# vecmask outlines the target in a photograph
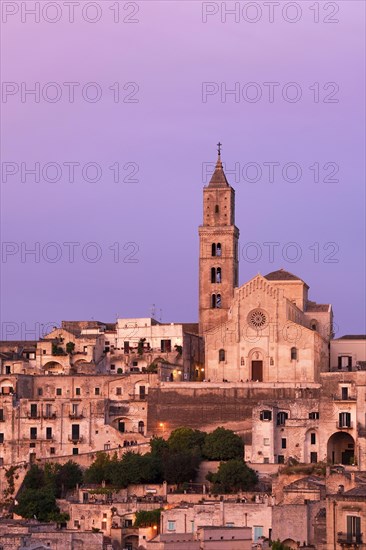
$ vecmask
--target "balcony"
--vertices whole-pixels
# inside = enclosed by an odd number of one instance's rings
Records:
[[[353,423],[352,421],[346,424],[346,423],[341,422],[337,421],[336,425],[337,429],[347,430],[352,429],[353,429]]]
[[[337,395],[333,395],[332,397],[334,401],[356,401],[357,398],[354,396],[349,395],[345,396]]]
[[[37,420],[35,419],[40,419],[40,415],[39,413],[35,414],[28,413],[27,416],[28,419]]]
[[[53,413],[43,413],[42,418],[48,420],[56,419],[57,415],[54,411]]]
[[[85,417],[84,416],[83,413],[70,413],[69,416],[69,418],[73,420],[77,419],[81,419]]]
[[[84,437],[80,435],[79,437],[74,438],[71,436],[68,437],[68,440],[74,444],[81,443],[84,441]]]
[[[362,533],[354,534],[347,533],[342,532],[338,532],[337,536],[337,540],[338,544],[346,546],[352,546],[360,544],[362,544]]]

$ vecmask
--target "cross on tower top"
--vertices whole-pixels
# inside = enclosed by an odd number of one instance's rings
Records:
[[[220,141],[217,145],[218,149],[218,155],[220,158],[221,154],[221,149],[222,145]]]

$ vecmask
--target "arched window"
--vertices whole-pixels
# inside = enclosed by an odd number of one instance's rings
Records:
[[[215,257],[216,255],[216,243],[212,243],[211,252],[212,257]]]
[[[219,362],[221,362],[225,361],[225,351],[224,349],[220,349],[219,352]]]
[[[211,308],[221,308],[221,294],[212,294],[211,299]]]
[[[310,324],[310,326],[311,330],[312,330],[316,331],[317,329],[317,324],[316,320],[313,319]]]
[[[215,213],[219,213],[219,205],[215,205]]]
[[[211,283],[221,283],[221,272],[222,274],[221,268],[213,268],[215,267],[211,268]]]
[[[138,432],[142,434],[144,434],[144,423],[143,421],[139,421],[138,426]]]
[[[244,357],[241,357],[241,366],[244,366],[245,364],[245,362]]]
[[[297,348],[296,347],[292,347],[291,350],[291,360],[297,360],[298,356],[297,352]]]
[[[221,243],[217,243],[216,248],[216,256],[221,256],[222,252],[222,248]]]

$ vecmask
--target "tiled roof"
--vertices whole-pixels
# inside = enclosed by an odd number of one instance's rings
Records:
[[[351,497],[366,497],[366,485],[361,485],[359,486],[354,488],[350,490],[343,493],[342,492],[342,496]]]
[[[316,476],[308,476],[304,478],[301,478],[291,483],[285,487],[284,488],[285,491],[290,490],[294,490],[301,489],[306,485],[309,489],[312,488],[312,489],[317,488],[324,487],[325,483],[324,478],[323,478]]]
[[[223,168],[220,158],[217,161],[214,172],[211,178],[209,185],[209,187],[229,187],[229,183],[228,182],[225,174]]]
[[[301,279],[295,275],[283,269],[279,269],[281,270],[274,271],[264,276],[267,280],[278,281],[288,281],[295,280],[302,281],[302,279]]]

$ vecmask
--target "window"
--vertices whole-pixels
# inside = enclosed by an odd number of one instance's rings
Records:
[[[137,367],[138,365],[138,361],[133,361],[132,364],[132,366]]]
[[[219,213],[219,205],[215,205],[215,213]]]
[[[346,368],[349,370],[353,369],[352,368],[352,356],[338,356],[338,367],[339,369]]]
[[[72,434],[71,439],[74,441],[78,440],[80,436],[80,428],[79,424],[72,424],[71,429],[72,427]]]
[[[37,391],[38,395],[38,396],[42,396],[43,394],[43,388],[38,388],[38,393]]]
[[[73,403],[72,406],[72,415],[74,416],[78,416],[78,404]]]
[[[319,419],[319,412],[315,411],[314,412],[310,412],[309,415],[309,419],[315,420]]]
[[[0,467],[2,467],[4,463],[4,461],[3,457],[0,457]],[[0,545],[0,550],[1,550],[1,546]]]
[[[72,454],[74,455],[78,455],[79,453],[79,449],[76,447],[75,446],[72,450]]]
[[[291,360],[297,360],[298,356],[298,352],[296,347],[292,347],[291,350]]]
[[[30,439],[37,439],[37,428],[35,427],[31,427],[30,430]]]
[[[170,531],[175,531],[176,527],[176,522],[174,521],[168,521],[168,523],[167,530]]]
[[[161,352],[171,352],[171,341],[170,339],[168,340],[161,340]]]
[[[316,444],[316,433],[312,432],[310,435],[310,441],[312,445]]]
[[[78,397],[79,396],[81,395],[81,390],[78,386],[76,389],[75,387],[75,393]]]
[[[100,389],[101,388],[97,387],[95,389],[95,395],[100,395]]]
[[[222,272],[220,267],[217,268],[213,267],[211,269],[211,283],[221,283],[222,278],[221,277]]]
[[[61,396],[62,394],[62,390],[61,388],[57,388],[56,390],[56,394],[57,396]]]
[[[219,362],[224,362],[225,360],[225,351],[224,349],[220,349],[219,352]]]
[[[342,400],[347,400],[348,398],[348,387],[342,387],[341,390],[341,396]]]
[[[265,421],[271,421],[272,419],[272,411],[268,410],[262,410],[260,413],[260,420]]]
[[[50,447],[50,454],[55,454],[55,447]]]
[[[354,543],[361,543],[361,518],[358,516],[346,516],[347,518],[347,542]]]
[[[144,400],[146,397],[146,387],[144,386],[139,386],[139,398],[140,400]]]
[[[121,387],[117,387],[116,390],[116,395],[122,395],[122,389]]]
[[[315,452],[311,452],[310,455],[310,462],[313,463],[317,463],[318,459],[317,461],[317,453]]]
[[[351,414],[348,412],[343,412],[339,413],[339,428],[351,427]]]
[[[87,353],[88,349],[88,346],[83,346],[83,352],[86,353]]]
[[[49,418],[52,416],[52,411],[51,406],[52,408],[51,404],[47,403],[45,407],[46,407],[45,411],[45,415],[48,419]]]
[[[127,354],[129,353],[129,341],[124,341],[124,353]]]
[[[5,365],[5,374],[11,374],[11,366],[7,365],[6,367]]]
[[[139,421],[138,426],[138,431],[140,434],[144,434],[144,423],[143,421]]]
[[[282,438],[281,441],[281,447],[282,449],[286,449],[287,447],[287,442],[286,438]]]
[[[116,366],[115,364],[111,364],[110,368],[111,370],[115,370]]]
[[[52,427],[46,427],[46,438],[47,440],[51,440],[52,438]]]
[[[4,420],[4,409],[0,409],[0,422],[3,422]]]
[[[277,463],[280,464],[284,464],[284,455],[278,455],[277,459]]]
[[[213,294],[211,297],[211,307],[214,308],[221,308],[221,294]]]
[[[256,542],[260,539],[259,538],[263,536],[263,526],[254,526],[254,542]]]
[[[264,438],[263,441],[263,445],[265,446],[269,446],[270,444],[270,439],[268,438]]]
[[[245,364],[245,362],[244,357],[241,357],[241,366],[244,366]]]
[[[283,411],[281,411],[277,413],[277,426],[285,425],[285,423],[288,418],[288,413]]]
[[[37,418],[37,404],[31,404],[30,410],[30,414],[31,418]]]
[[[4,433],[0,433],[0,444],[3,444],[4,442]]]
[[[36,443],[30,443],[29,447],[31,448],[35,448],[36,447]]]

